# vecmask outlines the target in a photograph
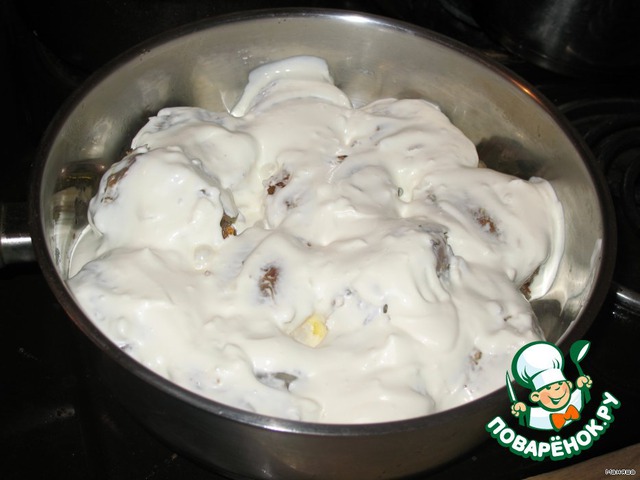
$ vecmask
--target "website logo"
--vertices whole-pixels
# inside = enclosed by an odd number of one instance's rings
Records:
[[[567,379],[564,372],[565,362],[561,351],[554,344],[543,341],[532,342],[522,347],[513,358],[511,366],[513,380],[530,392],[526,399],[518,399],[513,384],[510,372],[506,371],[506,382],[508,395],[511,406],[511,413],[518,421],[523,433],[527,433],[526,429],[541,431],[548,431],[553,434],[548,442],[531,439],[509,427],[506,421],[499,416],[490,421],[485,428],[498,443],[518,455],[538,460],[549,458],[556,460],[572,457],[591,447],[614,421],[613,410],[620,407],[620,402],[610,392],[604,392],[594,418],[583,419],[583,410],[591,400],[592,378],[584,373],[581,364],[590,349],[590,342],[581,339],[571,346],[569,356],[579,375],[574,381]],[[570,436],[561,436],[561,431],[571,423],[583,423],[582,429]]]

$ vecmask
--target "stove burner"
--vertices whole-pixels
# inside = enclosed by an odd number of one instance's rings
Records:
[[[639,241],[640,237],[640,99],[631,97],[589,97],[574,99],[560,104],[559,108],[581,135],[594,154],[597,164],[605,174],[615,207],[619,233],[618,246],[618,259],[615,275],[616,280],[624,285],[620,290],[625,292],[624,298],[630,302],[630,306],[640,309],[640,274],[629,261],[630,258],[637,258],[640,253]]]

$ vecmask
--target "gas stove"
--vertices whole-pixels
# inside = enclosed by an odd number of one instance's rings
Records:
[[[31,7],[31,2],[6,1],[3,6],[3,63],[10,66],[2,77],[11,127],[5,134],[3,172],[0,176],[0,202],[25,202],[30,164],[43,131],[67,96],[102,63],[148,36],[201,17],[254,8],[293,6],[327,7],[367,12],[413,22],[472,46],[530,82],[566,116],[591,149],[608,182],[616,211],[619,234],[617,265],[610,294],[585,338],[593,343],[582,365],[594,380],[598,391],[611,391],[622,403],[614,424],[589,450],[561,462],[529,460],[510,453],[487,435],[487,441],[448,466],[420,477],[425,479],[478,478],[509,479],[526,477],[566,467],[638,442],[639,415],[632,409],[640,403],[640,387],[634,354],[640,337],[640,106],[638,78],[619,77],[612,81],[570,77],[541,68],[509,52],[477,26],[464,1],[426,0],[421,2],[293,1],[263,1],[219,2],[196,0],[184,2],[96,1],[96,10],[87,10],[86,2],[70,1],[68,7]],[[0,296],[3,328],[0,337],[0,453],[0,477],[4,479],[39,479],[57,476],[68,480],[97,478],[111,480],[172,479],[213,480],[227,477],[178,454],[142,427],[115,399],[84,361],[91,346],[65,316],[35,264],[10,265],[0,270]],[[77,41],[83,34],[87,42]]]

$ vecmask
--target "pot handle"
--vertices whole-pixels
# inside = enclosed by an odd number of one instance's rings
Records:
[[[635,291],[620,284],[614,281],[613,286],[617,302],[623,306],[631,309],[636,312],[640,312],[640,292]]]
[[[13,263],[23,263],[35,261],[35,257],[28,222],[28,208],[26,203],[0,203],[0,268]]]

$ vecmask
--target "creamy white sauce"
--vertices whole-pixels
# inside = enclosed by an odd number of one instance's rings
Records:
[[[217,401],[273,416],[316,422],[343,423],[379,422],[419,416],[447,409],[488,393],[501,386],[512,356],[522,344],[541,338],[536,319],[519,287],[542,266],[530,289],[533,298],[543,295],[553,280],[564,243],[562,209],[549,183],[541,179],[523,180],[480,167],[474,145],[434,105],[422,100],[383,99],[356,109],[335,85],[324,60],[311,57],[295,57],[260,67],[252,73],[244,94],[230,114],[188,107],[162,109],[133,139],[131,154],[108,170],[89,209],[90,224],[74,251],[69,286],[86,313],[104,333],[138,361],[176,383]]]

